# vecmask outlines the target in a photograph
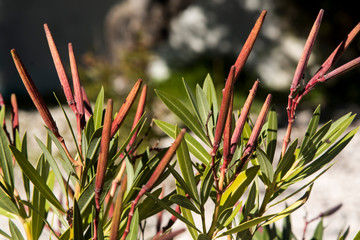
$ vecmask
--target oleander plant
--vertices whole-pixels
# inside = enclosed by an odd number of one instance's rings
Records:
[[[94,105],[90,102],[80,81],[72,44],[68,44],[72,88],[48,26],[43,24],[53,61],[69,107],[76,117],[76,123],[72,124],[62,104],[55,95],[64,114],[72,140],[65,142],[48,108],[15,49],[10,51],[21,79],[26,89],[45,124],[43,141],[35,137],[42,154],[36,159],[30,159],[26,133],[19,132],[18,106],[15,95],[11,95],[11,127],[6,124],[4,100],[0,99],[0,214],[9,219],[9,231],[2,229],[0,233],[5,239],[38,239],[45,233],[52,239],[172,239],[186,231],[194,239],[204,240],[225,237],[229,239],[296,239],[290,232],[287,238],[281,238],[274,223],[282,219],[288,222],[290,214],[305,204],[311,193],[313,183],[335,163],[334,159],[352,139],[359,128],[351,129],[355,114],[349,113],[336,120],[320,124],[320,105],[315,109],[301,141],[291,138],[297,108],[303,98],[318,84],[335,77],[360,64],[360,57],[338,67],[333,67],[360,30],[359,23],[334,50],[310,79],[302,79],[325,11],[320,11],[313,25],[296,69],[290,89],[287,109],[288,127],[283,139],[279,140],[277,135],[278,125],[277,115],[271,102],[272,94],[268,95],[255,121],[250,120],[249,114],[259,85],[259,80],[255,80],[242,109],[233,109],[234,86],[254,45],[265,18],[267,11],[262,11],[234,64],[230,69],[220,98],[209,74],[202,84],[193,89],[182,79],[185,95],[178,98],[164,91],[155,90],[157,96],[181,121],[175,123],[154,119],[149,120],[144,110],[147,103],[148,88],[141,79],[137,80],[118,111],[114,111],[112,99],[105,99],[104,88],[100,89]],[[152,127],[163,131],[173,142],[170,146],[163,148],[148,145]],[[133,117],[133,126],[127,131],[121,131],[127,117]],[[173,188],[165,192],[163,188],[164,182],[173,182]],[[183,227],[172,229],[176,221],[181,221]],[[128,114],[133,105],[137,105],[135,115]],[[21,184],[26,192],[21,196],[17,188]],[[155,220],[157,224],[145,224],[150,217]],[[332,210],[320,216],[316,220],[329,215],[336,210]],[[290,191],[289,187],[295,184],[298,188]],[[279,206],[284,206],[281,211],[273,209]],[[282,143],[281,150],[276,147],[278,142]],[[77,151],[68,150],[71,144]],[[21,173],[13,171],[16,165]],[[14,178],[18,173],[23,178]],[[163,216],[164,210],[170,214]],[[300,194],[300,198],[292,200]]]

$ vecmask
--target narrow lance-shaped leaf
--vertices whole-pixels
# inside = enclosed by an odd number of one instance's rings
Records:
[[[265,226],[277,221],[287,216],[305,204],[308,199],[311,192],[312,188],[313,185],[310,185],[310,186],[303,196],[294,203],[279,213],[273,218],[269,221],[268,221],[263,225]]]
[[[138,79],[134,86],[128,95],[116,116],[112,124],[111,129],[111,136],[114,136],[117,131],[120,127],[124,120],[130,108],[135,100],[136,97],[142,81],[141,79]]]
[[[163,157],[154,171],[149,180],[142,188],[133,202],[132,202],[128,218],[126,227],[124,233],[122,237],[122,240],[124,240],[128,234],[130,230],[130,226],[131,222],[135,209],[136,206],[139,200],[146,192],[150,191],[152,187],[158,179],[162,174],[168,164],[176,152],[176,151],[180,144],[185,134],[186,130],[184,129],[183,128]]]
[[[30,163],[26,160],[21,152],[13,146],[10,146],[12,152],[13,152],[14,156],[22,170],[27,176],[29,179],[44,197],[60,211],[65,213],[65,211],[59,201],[55,196],[54,194],[46,184],[39,174]]]
[[[75,239],[80,240],[84,239],[83,237],[82,220],[84,219],[82,219],[78,204],[77,203],[76,199],[74,199],[73,208],[73,224],[72,231],[73,229],[73,234],[75,237]]]
[[[193,114],[187,107],[186,105],[172,95],[169,94],[158,90],[155,91],[157,95],[161,100],[175,115],[179,117],[186,126],[195,134],[205,143],[208,143],[208,140],[204,131],[203,130],[201,125]]]
[[[187,145],[185,141],[182,141],[176,152],[180,168],[186,184],[189,188],[192,194],[191,196],[194,196],[196,201],[199,202],[199,197],[198,193],[194,174],[190,157],[189,152]],[[176,136],[178,136],[180,131],[180,130],[177,126],[176,131]]]
[[[110,137],[111,129],[113,102],[110,98],[107,103],[103,128],[100,148],[99,159],[97,165],[96,177],[95,184],[95,194],[96,212],[96,216],[94,222],[95,233],[94,234],[95,238],[97,238],[97,226],[100,209],[100,196],[102,192],[105,179],[105,177],[107,162],[109,147],[111,136]]]
[[[77,111],[74,99],[70,85],[68,79],[66,75],[65,70],[61,61],[61,59],[56,46],[49,28],[47,24],[44,24],[44,28],[49,47],[54,63],[57,73],[63,89],[65,95],[69,106],[74,112],[75,114]]]

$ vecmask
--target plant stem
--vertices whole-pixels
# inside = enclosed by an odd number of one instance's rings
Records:
[[[177,137],[173,143],[163,157],[157,166],[147,183],[142,187],[137,196],[132,202],[128,217],[127,224],[123,235],[121,239],[124,240],[128,234],[130,230],[130,226],[133,215],[137,204],[140,199],[146,192],[150,191],[155,183],[161,175],[165,169],[167,165],[175,154],[177,149],[179,146],[185,134],[186,130],[182,129]]]

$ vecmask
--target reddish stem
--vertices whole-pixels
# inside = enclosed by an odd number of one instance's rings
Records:
[[[69,106],[73,111],[75,114],[77,111],[74,99],[70,85],[67,77],[59,54],[57,48],[47,24],[45,22],[44,27],[44,28],[49,47],[54,63],[57,73],[63,89],[65,95]]]
[[[140,199],[146,192],[150,191],[155,183],[161,175],[170,161],[174,155],[182,140],[186,131],[185,129],[182,129],[177,137],[173,143],[167,151],[156,168],[149,180],[142,188],[139,192],[137,196],[134,201],[132,201],[131,207],[129,213],[126,227],[123,235],[121,239],[124,240],[128,234],[130,230],[130,226],[133,215],[137,204]]]
[[[95,199],[96,215],[94,221],[94,239],[97,239],[97,231],[99,214],[101,206],[100,205],[100,197],[105,179],[106,168],[110,141],[111,137],[110,133],[111,133],[112,112],[112,108],[113,103],[110,98],[107,103],[102,134],[100,148],[99,159],[97,165],[96,177],[95,182]]]

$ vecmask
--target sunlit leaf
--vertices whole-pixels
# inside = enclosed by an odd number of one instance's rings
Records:
[[[33,211],[34,211],[33,216],[34,218],[34,215],[38,216],[47,226],[56,238],[59,239],[57,236],[56,232],[53,230],[52,225],[50,225],[48,221],[41,215],[41,213],[36,210],[33,205],[32,206],[29,202],[23,201],[20,202],[23,204],[24,204],[28,207]],[[38,231],[40,232],[38,236],[36,237],[38,238],[41,232],[42,231]],[[39,230],[43,230],[41,229],[43,228],[39,229]],[[34,234],[33,235],[34,237]]]
[[[187,141],[181,141],[180,145],[179,146],[176,151],[178,161],[182,175],[192,194],[192,195],[198,203],[199,201],[199,197],[195,180],[195,178],[190,157],[188,148],[186,142]],[[180,134],[180,130],[177,126],[176,131],[176,135]]]
[[[207,97],[208,102],[212,108],[213,116],[214,121],[216,121],[218,113],[218,104],[216,91],[211,77],[210,74],[207,74],[203,84],[203,90],[205,93]]]
[[[215,238],[217,238],[229,235],[240,232],[244,230],[248,229],[261,223],[269,219],[275,215],[276,214],[270,214],[272,215],[268,215],[260,217],[254,218],[250,220],[240,224],[239,225],[224,232]]]
[[[158,96],[171,111],[180,118],[187,127],[195,134],[205,143],[209,144],[208,140],[202,128],[197,119],[188,109],[185,105],[176,98],[173,96],[167,93],[160,91],[156,90],[156,93]]]
[[[94,124],[94,128],[95,130],[101,127],[102,125],[102,120],[104,104],[104,88],[102,87],[97,97],[94,108],[93,118]]]
[[[273,218],[265,223],[264,226],[275,222],[287,216],[302,206],[308,199],[311,192],[312,188],[313,185],[311,185],[303,196],[294,203],[289,206],[285,209],[279,213]]]
[[[9,227],[12,238],[13,239],[20,240],[24,240],[24,239],[20,231],[16,225],[10,220],[9,221]]]
[[[23,172],[26,174],[29,179],[45,198],[58,209],[63,212],[65,212],[65,211],[62,206],[58,200],[55,196],[52,190],[47,186],[45,181],[43,180],[39,174],[29,162],[25,159],[23,155],[16,147],[10,146],[11,150],[13,153],[15,158]]]
[[[255,177],[259,169],[259,166],[255,166],[241,172],[221,196],[220,205],[223,209],[232,206],[234,206],[239,199]]]
[[[4,183],[8,189],[9,192],[13,192],[14,184],[14,177],[12,161],[12,156],[9,147],[8,147],[10,143],[3,128],[1,126],[0,129],[0,165],[2,170],[3,178]]]
[[[302,155],[304,148],[304,147],[308,145],[308,142],[309,140],[313,135],[316,131],[319,123],[320,118],[320,114],[321,110],[320,105],[319,105],[314,112],[310,121],[307,128],[299,153],[299,155]]]
[[[351,116],[351,112],[334,122],[327,133],[323,138],[323,140],[322,144],[317,150],[315,157],[316,157],[323,153],[335,140],[339,138],[350,125],[353,121],[355,117],[355,114]]]
[[[269,158],[271,164],[273,161],[274,156],[276,147],[277,139],[277,127],[278,129],[277,122],[277,114],[273,107],[271,108],[268,114],[267,131],[267,137],[266,139],[267,143],[266,152]]]
[[[3,209],[13,215],[17,215],[19,214],[17,208],[15,204],[9,195],[6,193],[4,191],[1,187],[0,189],[0,208]]]
[[[125,238],[128,240],[137,240],[138,231],[139,221],[139,213],[137,208],[134,213],[133,217],[131,221],[130,227],[130,231],[127,237]]]
[[[260,169],[260,171],[265,181],[265,184],[269,187],[273,178],[273,168],[269,158],[265,152],[262,149],[258,148],[256,150],[256,155],[259,163]]]
[[[186,143],[191,154],[193,155],[199,160],[203,163],[207,165],[210,162],[211,158],[210,154],[205,149],[196,139],[186,132],[184,138],[186,142]],[[154,119],[154,121],[158,127],[162,129],[167,135],[174,139],[175,139],[175,125],[159,120]]]
[[[207,126],[208,132],[211,139],[213,139],[213,132],[214,124],[211,117],[209,119],[209,115],[211,112],[210,106],[207,100],[207,98],[204,92],[198,84],[196,87],[196,99],[199,111],[200,119],[204,127]]]
[[[188,85],[184,79],[182,79],[183,84],[190,103],[193,110],[195,114],[199,121],[199,123],[202,123],[201,119],[201,115],[200,115],[198,106],[196,100],[196,99],[193,92]]]
[[[45,145],[41,142],[41,140],[36,137],[36,140],[41,149],[44,154],[54,173],[61,190],[64,195],[66,195],[66,189],[64,184],[63,177],[58,166],[56,161]]]

